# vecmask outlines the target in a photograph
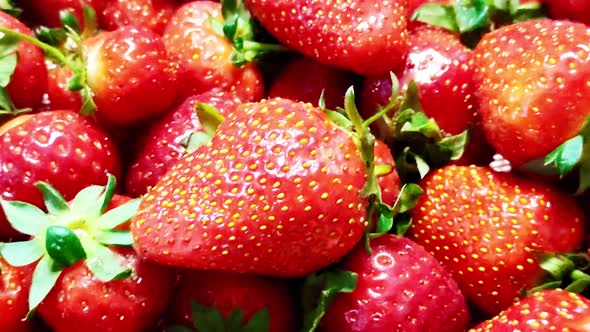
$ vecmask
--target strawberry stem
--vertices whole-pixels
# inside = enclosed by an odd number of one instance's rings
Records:
[[[30,43],[40,48],[47,54],[52,57],[56,59],[63,65],[73,70],[77,68],[59,49],[43,42],[34,37],[30,36],[26,34],[2,27],[0,27],[0,32],[6,35],[15,37],[19,39]]]

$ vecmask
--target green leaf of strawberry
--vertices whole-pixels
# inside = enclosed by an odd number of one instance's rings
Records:
[[[22,9],[18,8],[14,3],[14,1],[10,0],[0,0],[0,10],[1,10],[13,16],[17,17],[22,13]]]
[[[43,243],[40,238],[35,238],[28,241],[3,243],[0,247],[0,254],[6,261],[9,265],[16,266],[26,266],[40,259],[44,255],[45,251]]]

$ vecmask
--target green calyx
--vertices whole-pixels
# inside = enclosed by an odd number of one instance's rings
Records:
[[[32,111],[29,109],[17,109],[14,105],[6,89],[6,88],[11,81],[18,62],[17,48],[18,48],[19,39],[9,35],[3,35],[0,39],[0,116],[13,116],[22,113]]]
[[[187,137],[185,137],[181,143],[188,154],[196,150],[197,148],[206,143],[214,136],[217,129],[224,120],[223,116],[216,108],[204,103],[195,103],[195,111],[203,130],[191,132]]]
[[[255,314],[246,322],[242,310],[238,308],[232,311],[225,319],[217,308],[205,306],[195,301],[190,301],[193,323],[193,328],[182,326],[174,326],[166,328],[166,332],[254,332],[269,332],[270,315],[266,307]]]
[[[114,176],[109,175],[107,184],[103,186],[92,185],[80,191],[69,204],[52,186],[44,182],[38,182],[37,186],[43,195],[47,213],[26,202],[0,200],[1,205],[12,227],[20,232],[32,236],[28,241],[5,243],[0,246],[0,254],[8,264],[15,266],[25,266],[36,262],[29,298],[29,308],[31,313],[47,295],[53,287],[63,269],[83,261],[96,278],[105,282],[127,277],[132,273],[127,267],[121,265],[122,257],[107,247],[110,246],[132,246],[133,239],[130,231],[116,228],[133,217],[136,213],[140,200],[136,199],[111,210],[106,210],[114,194],[116,183]]]
[[[453,32],[462,34],[464,43],[471,47],[475,46],[479,40],[485,33],[502,26],[517,22],[529,20],[546,16],[545,10],[541,4],[534,2],[521,4],[519,0],[453,0],[451,4],[431,3],[422,4],[412,15],[412,19],[424,23],[442,28]]]
[[[218,34],[224,36],[231,41],[234,47],[234,51],[232,55],[232,63],[237,66],[240,67],[249,62],[255,61],[270,54],[278,53],[291,52],[289,48],[274,42],[266,42],[265,39],[270,39],[268,34],[264,31],[260,25],[250,14],[242,0],[221,0],[222,10],[223,22],[212,17],[210,21],[212,27]]]
[[[1,10],[7,13],[12,16],[17,17],[21,15],[23,10],[19,8],[15,5],[15,1],[9,0],[0,0],[0,10]]]
[[[587,291],[590,287],[590,257],[585,253],[573,253],[563,254],[536,252],[536,258],[545,274],[545,276],[539,285],[529,290],[523,290],[521,296],[529,295],[544,289],[557,289],[557,288],[576,293],[581,293]]]

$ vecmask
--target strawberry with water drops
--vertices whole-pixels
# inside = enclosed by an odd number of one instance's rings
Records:
[[[408,236],[431,252],[453,275],[466,297],[486,314],[494,315],[512,304],[524,288],[531,288],[543,281],[544,273],[534,252],[562,253],[573,252],[581,247],[584,236],[584,215],[574,198],[542,183],[518,177],[510,173],[498,173],[486,167],[464,166],[447,166],[429,174],[421,183],[424,193],[415,208],[409,211],[413,220]]]
[[[43,202],[42,197],[34,185],[38,181],[49,182],[68,199],[72,199],[77,192],[88,185],[106,183],[108,173],[120,177],[121,167],[118,153],[111,139],[90,120],[72,112],[66,111],[48,111],[30,115],[22,115],[0,126],[0,149],[7,152],[0,155],[0,186],[3,199],[24,201],[40,207]],[[20,234],[10,226],[2,214],[0,225],[0,238],[7,239]]]

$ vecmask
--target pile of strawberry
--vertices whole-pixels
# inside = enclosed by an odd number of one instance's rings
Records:
[[[7,0],[0,3],[0,331],[93,331],[304,332],[393,331],[590,331],[590,262],[586,220],[590,204],[590,1],[560,0],[394,0],[384,1],[246,0]]]

